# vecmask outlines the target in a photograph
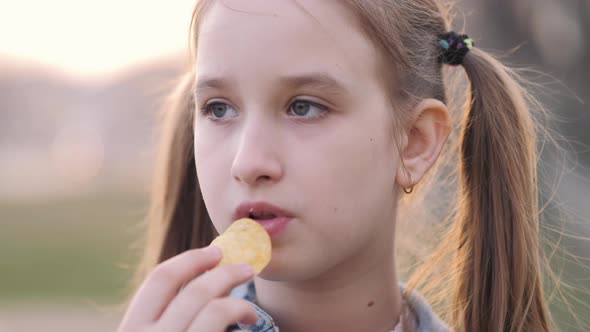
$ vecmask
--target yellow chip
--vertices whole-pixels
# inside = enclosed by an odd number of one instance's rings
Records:
[[[252,266],[257,274],[263,270],[269,262],[271,258],[271,250],[272,250],[270,237],[266,231],[260,224],[253,220],[248,218],[244,218],[236,221],[221,235],[214,239],[210,244],[220,248],[223,253],[223,257],[219,265],[227,264],[246,263]]]

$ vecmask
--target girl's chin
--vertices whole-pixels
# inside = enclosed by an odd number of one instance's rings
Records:
[[[256,277],[267,281],[286,282],[292,281],[296,281],[300,279],[298,276],[299,274],[296,267],[289,263],[289,261],[283,262],[273,251],[273,257],[269,263]]]
[[[256,277],[264,280],[271,281],[288,281],[289,277],[291,271],[287,271],[292,269],[292,265],[290,268],[279,263],[276,257],[273,252],[273,258],[269,263]]]
[[[287,260],[285,262],[272,261],[255,277],[266,281],[281,282],[299,282],[311,280],[318,276],[318,271],[310,266],[301,266],[301,261],[296,262],[295,264],[291,263]]]

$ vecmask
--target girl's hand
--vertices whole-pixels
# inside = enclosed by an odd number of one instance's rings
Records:
[[[246,300],[228,297],[233,288],[251,279],[255,273],[249,265],[226,265],[215,267],[221,259],[221,249],[211,246],[206,248],[189,250],[165,261],[158,265],[148,276],[134,296],[118,329],[119,332],[134,332],[139,331],[160,332],[198,332],[202,331],[213,332],[224,332],[227,327],[238,322],[253,324],[257,321],[258,317],[255,311]],[[180,291],[182,285],[187,285]]]

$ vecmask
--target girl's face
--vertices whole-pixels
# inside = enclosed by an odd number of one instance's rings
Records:
[[[399,158],[391,136],[390,109],[384,86],[378,78],[377,51],[356,25],[352,16],[335,2],[311,0],[251,1],[215,1],[205,14],[198,35],[196,66],[195,156],[198,179],[209,214],[217,230],[222,233],[232,222],[236,207],[244,201],[265,201],[291,212],[296,216],[282,232],[273,238],[273,254],[271,262],[261,277],[276,280],[304,280],[319,276],[336,268],[364,261],[392,247],[395,206],[395,176]]]

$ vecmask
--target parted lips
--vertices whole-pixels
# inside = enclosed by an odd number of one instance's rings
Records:
[[[261,272],[271,260],[272,245],[270,237],[266,231],[260,224],[253,220],[248,218],[244,218],[236,221],[221,235],[214,239],[211,244],[221,249],[223,253],[223,257],[219,265],[227,264],[246,263],[252,266],[257,274]]]

